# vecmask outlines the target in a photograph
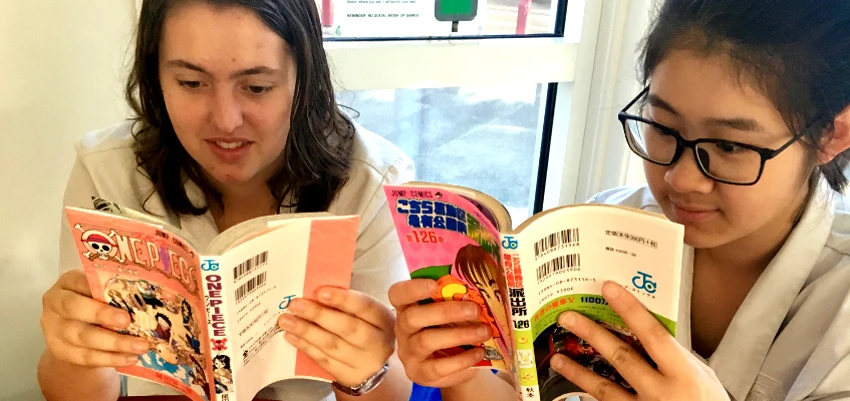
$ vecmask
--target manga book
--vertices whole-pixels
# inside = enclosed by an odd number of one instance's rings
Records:
[[[124,333],[147,339],[151,349],[133,366],[118,369],[119,373],[160,383],[181,392],[194,401],[240,401],[252,399],[260,389],[272,383],[294,377],[331,381],[331,377],[311,359],[286,342],[276,322],[294,297],[314,298],[319,286],[349,287],[359,220],[358,216],[335,216],[328,214],[284,214],[253,219],[222,232],[203,250],[195,246],[190,235],[140,213],[95,197],[94,209],[66,208],[66,214],[75,236],[76,243],[93,298],[127,311],[132,320]]]
[[[684,228],[660,215],[622,207],[602,205],[572,205],[555,208],[534,215],[515,229],[506,208],[492,197],[473,189],[442,184],[415,183],[384,187],[411,277],[437,280],[438,290],[422,303],[469,300],[480,306],[479,322],[489,326],[493,337],[486,342],[438,351],[438,355],[451,356],[478,347],[485,349],[485,357],[477,366],[505,371],[513,376],[521,399],[552,401],[586,393],[549,367],[550,358],[559,352],[630,390],[629,384],[586,342],[556,324],[558,315],[571,310],[584,314],[612,332],[652,362],[639,342],[601,295],[602,284],[611,279],[637,296],[671,334],[675,334],[677,317]]]

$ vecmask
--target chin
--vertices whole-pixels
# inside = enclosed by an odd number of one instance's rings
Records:
[[[714,230],[709,231],[704,228],[686,225],[685,228],[684,243],[694,248],[706,249],[707,248],[714,248],[723,245],[732,241],[733,239]]]
[[[215,180],[215,181],[223,185],[236,185],[248,182],[252,180],[257,174],[251,174],[247,172],[241,171],[228,171],[226,172],[219,172],[210,176]]]

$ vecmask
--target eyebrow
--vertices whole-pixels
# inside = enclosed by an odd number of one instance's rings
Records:
[[[761,132],[765,132],[765,130],[756,120],[747,118],[711,118],[706,120],[708,125],[723,127],[741,131]],[[650,105],[664,110],[678,117],[681,117],[681,113],[676,110],[672,105],[654,94],[649,94],[647,100]]]
[[[279,70],[264,66],[261,65],[241,70],[235,72],[230,75],[230,79],[252,75],[265,74],[274,75]],[[171,60],[167,62],[168,66],[179,68],[183,68],[195,71],[209,75],[212,75],[202,67],[188,62],[186,60]]]

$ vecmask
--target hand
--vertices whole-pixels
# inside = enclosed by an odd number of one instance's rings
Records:
[[[127,312],[92,299],[85,274],[82,270],[74,270],[62,274],[57,281],[42,297],[43,309],[41,324],[49,352],[58,359],[72,364],[88,367],[121,367],[133,365],[138,361],[138,356],[147,352],[150,347],[147,341],[133,336],[120,334],[99,326],[112,327],[119,329],[126,328],[130,323],[130,317]]]
[[[658,367],[656,371],[642,356],[607,330],[579,313],[567,312],[559,316],[559,324],[585,340],[605,358],[636,391],[637,395],[630,394],[619,385],[598,375],[568,358],[559,354],[551,359],[552,368],[561,373],[565,378],[583,389],[599,401],[656,400],[727,401],[729,397],[723,386],[711,369],[678,344],[662,325],[652,316],[634,296],[615,283],[609,281],[603,285],[603,295],[610,305],[623,319],[630,330],[641,342],[649,355]]]
[[[424,279],[415,279],[394,284],[389,290],[389,298],[397,312],[397,320],[395,330],[399,345],[398,355],[410,379],[421,385],[433,387],[452,387],[473,379],[479,369],[470,369],[483,359],[485,355],[484,350],[480,348],[469,350],[455,356],[435,358],[434,352],[463,345],[484,342],[492,337],[489,329],[485,324],[464,325],[452,327],[433,327],[443,325],[473,321],[477,320],[481,309],[475,303],[463,301],[440,302],[423,305],[417,304],[419,300],[430,298],[437,288],[436,281]]]
[[[395,339],[393,334],[394,316],[388,308],[372,297],[356,291],[325,287],[318,291],[318,302],[301,298],[292,300],[289,305],[288,312],[279,317],[278,324],[285,333],[286,340],[311,358],[335,378],[336,382],[344,386],[354,386],[360,384],[380,370],[394,352]]]

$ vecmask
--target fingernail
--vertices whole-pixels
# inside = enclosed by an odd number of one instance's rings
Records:
[[[565,328],[571,328],[575,326],[577,319],[575,315],[576,312],[568,311],[569,312],[564,312],[561,316],[559,320],[560,325]]]
[[[146,341],[137,341],[133,343],[132,347],[133,351],[134,351],[140,354],[146,353],[149,350],[150,346]]]
[[[302,301],[298,299],[294,299],[290,302],[289,306],[289,310],[294,313],[299,313],[304,311],[304,306]]]
[[[603,286],[602,290],[603,296],[607,299],[612,300],[617,298],[621,295],[622,289],[619,285],[613,282],[606,282]]]
[[[294,321],[293,317],[290,316],[285,314],[286,315],[283,315],[280,322],[281,326],[284,330],[290,330],[294,325]]]
[[[318,296],[319,300],[323,302],[327,302],[331,300],[332,295],[331,291],[327,289],[324,289],[319,292]]]
[[[465,305],[463,311],[464,315],[470,318],[472,318],[477,317],[479,310],[477,306],[473,305]]]
[[[564,366],[564,362],[563,358],[565,358],[563,355],[559,354],[555,354],[555,355],[551,357],[550,362],[551,367],[556,370],[560,369]]]
[[[139,359],[138,356],[130,356],[126,358],[126,361],[127,365],[133,365],[137,363]]]
[[[489,338],[490,336],[490,331],[487,326],[479,326],[476,331],[477,337],[480,338]]]
[[[112,319],[115,325],[121,328],[127,327],[126,326],[130,323],[128,315],[124,313],[118,312],[113,315],[113,319]]]
[[[285,333],[284,338],[291,344],[296,347],[299,345],[300,341],[299,337],[296,336],[290,333]]]

